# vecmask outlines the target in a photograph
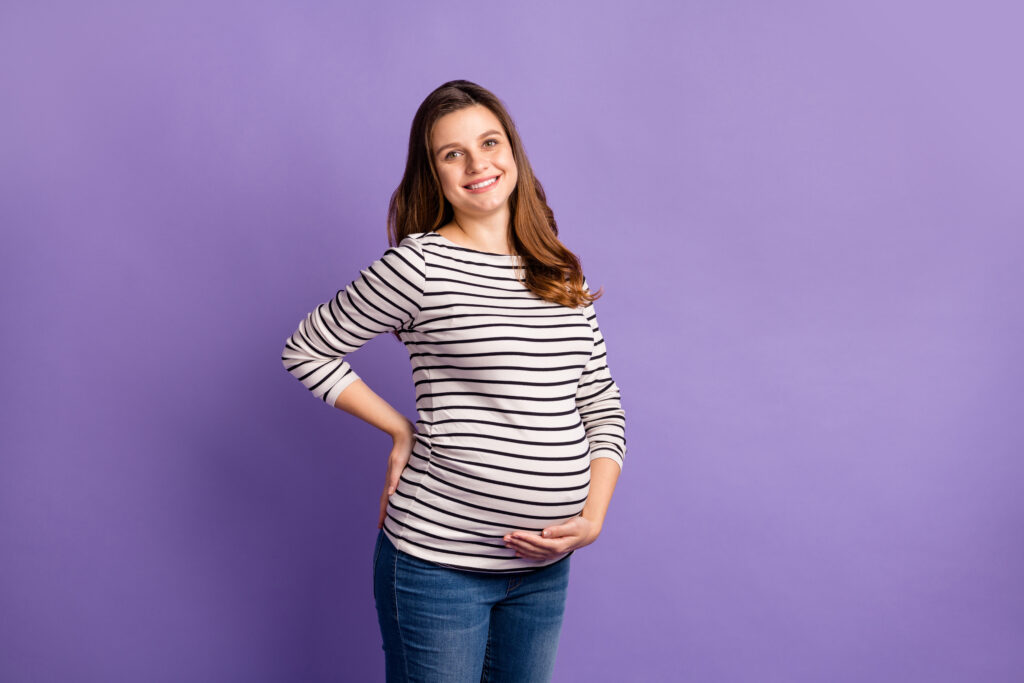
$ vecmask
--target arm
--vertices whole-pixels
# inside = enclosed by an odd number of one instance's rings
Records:
[[[588,497],[581,515],[593,524],[595,537],[599,535],[621,470],[617,463],[606,457],[592,459],[590,467],[591,471],[591,482]]]
[[[610,373],[607,361],[607,348],[597,320],[596,312],[592,303],[583,310],[590,323],[594,337],[594,350],[584,369],[577,389],[576,404],[585,427],[590,448],[591,466],[591,483],[588,497],[581,515],[595,526],[595,539],[600,532],[619,475],[622,469],[626,449],[625,426],[625,414],[621,404],[620,392]],[[586,279],[583,286],[589,291]]]
[[[345,410],[392,435],[403,432],[408,421],[363,383],[345,358],[371,339],[387,331],[409,329],[419,312],[425,278],[425,262],[418,241],[408,237],[399,246],[388,249],[383,256],[361,272],[359,277],[343,290],[308,314],[285,344],[281,357],[284,367],[316,397],[337,408]],[[360,385],[350,392],[346,390],[355,383]]]
[[[396,442],[404,438],[410,440],[416,431],[414,424],[377,394],[361,379],[357,379],[339,394],[334,406],[366,422],[389,435]]]
[[[420,310],[425,281],[425,258],[417,240],[408,236],[401,244],[386,251],[383,256],[361,272],[359,277],[333,298],[310,312],[286,342],[281,357],[284,367],[314,395],[326,403],[360,418],[392,436],[393,444],[389,458],[377,527],[383,528],[389,497],[398,487],[401,474],[412,452],[416,430],[414,425],[367,386],[355,373],[346,360],[347,355],[381,333],[411,328]]]
[[[524,557],[542,559],[592,543],[599,536],[622,467],[626,450],[625,427],[625,414],[621,406],[620,392],[609,371],[605,343],[597,322],[596,314],[592,304],[583,309],[594,334],[594,348],[581,376],[576,393],[576,403],[590,449],[590,484],[588,496],[580,515],[560,524],[545,528],[540,536],[522,531],[513,532],[505,536],[506,543]]]
[[[389,434],[392,439],[392,448],[388,458],[388,465],[385,476],[385,486],[380,501],[377,529],[383,528],[387,508],[390,497],[398,487],[401,474],[407,464],[414,445],[416,430],[415,425],[374,392],[362,379],[356,379],[340,394],[335,402],[335,407],[344,410]]]
[[[604,339],[599,327],[593,303],[584,309],[584,313],[590,323],[594,338],[594,348],[581,376],[576,393],[576,405],[585,429],[590,448],[591,462],[603,458],[612,460],[622,469],[626,450],[625,425],[625,414],[622,408],[619,388],[613,379],[607,363],[607,350]]]

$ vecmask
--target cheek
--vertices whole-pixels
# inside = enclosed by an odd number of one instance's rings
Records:
[[[517,176],[517,168],[514,156],[509,152],[503,160],[503,163],[506,169],[509,176]]]
[[[440,178],[443,190],[447,193],[454,193],[458,188],[456,176],[449,170],[446,170],[439,173],[439,178]]]

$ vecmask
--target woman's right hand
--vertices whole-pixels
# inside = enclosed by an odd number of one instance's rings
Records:
[[[380,501],[380,513],[377,529],[383,528],[387,507],[390,497],[395,491],[399,484],[399,479],[409,460],[415,440],[415,426],[408,422],[409,430],[395,437],[393,441],[393,446],[389,456],[384,489]]]

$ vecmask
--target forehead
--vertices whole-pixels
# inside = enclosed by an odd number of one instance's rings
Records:
[[[433,128],[431,139],[435,146],[459,141],[466,142],[471,141],[484,132],[493,129],[503,132],[504,128],[496,115],[483,105],[473,105],[448,114],[438,119]]]

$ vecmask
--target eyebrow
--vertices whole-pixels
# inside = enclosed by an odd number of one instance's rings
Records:
[[[490,135],[503,135],[500,131],[491,129],[485,132],[480,135],[478,139],[486,137]],[[433,153],[438,154],[449,147],[453,147],[458,146],[458,143],[449,143],[438,148]]]

